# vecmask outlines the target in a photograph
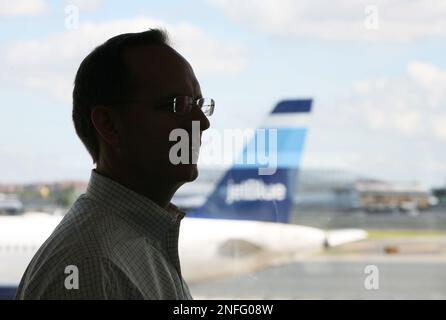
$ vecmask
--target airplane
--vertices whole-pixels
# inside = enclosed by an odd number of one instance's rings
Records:
[[[239,157],[232,166],[228,169],[202,204],[187,211],[186,217],[182,220],[179,243],[179,252],[183,277],[190,284],[245,273],[251,273],[264,268],[280,264],[323,249],[367,238],[367,232],[359,229],[324,230],[290,223],[293,204],[292,199],[296,189],[299,168],[307,130],[305,122],[312,108],[312,98],[280,101],[268,116],[265,123],[256,130],[251,139],[244,147]],[[49,236],[63,217],[40,213],[26,213],[21,216],[10,216],[0,217],[0,299],[9,299],[13,298],[21,278],[28,264],[39,247]],[[264,152],[263,157],[259,157],[259,151]],[[266,157],[271,161],[265,162]]]

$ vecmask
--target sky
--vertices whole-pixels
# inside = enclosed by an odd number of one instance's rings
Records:
[[[337,0],[333,1],[311,0],[199,0],[149,1],[80,0],[72,1],[28,0],[0,1],[0,183],[49,182],[69,179],[87,180],[94,164],[75,133],[71,118],[71,97],[74,75],[81,61],[93,48],[112,36],[120,33],[141,31],[161,26],[169,33],[172,44],[193,66],[204,96],[215,98],[216,108],[210,124],[214,129],[255,128],[279,100],[290,98],[313,98],[314,102],[302,164],[303,168],[344,170],[363,176],[391,181],[409,181],[431,186],[445,185],[446,178],[446,1],[428,0]]]

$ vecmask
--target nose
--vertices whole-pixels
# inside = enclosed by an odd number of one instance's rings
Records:
[[[203,112],[200,108],[196,108],[196,112],[194,112],[194,116],[193,120],[198,121],[200,121],[200,127],[201,131],[205,131],[206,130],[210,127],[210,123],[208,118]]]
[[[184,119],[181,126],[182,128],[188,130],[186,131],[192,132],[192,129],[194,121],[198,121],[199,125],[200,133],[206,130],[210,127],[210,123],[208,117],[204,114],[200,108],[196,107],[194,107],[191,111]]]

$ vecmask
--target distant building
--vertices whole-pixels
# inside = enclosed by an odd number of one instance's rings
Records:
[[[386,211],[390,210],[395,211],[397,210],[410,212],[412,211],[429,209],[430,203],[430,190],[417,183],[395,183],[373,180],[360,180],[356,182],[355,187],[357,194],[358,207],[371,211]]]
[[[397,183],[372,179],[366,179],[342,170],[329,170],[301,169],[297,176],[297,186],[294,201],[297,210],[351,211],[360,210],[372,212],[388,212],[397,211],[412,212],[429,208],[431,197],[430,191],[416,183]],[[0,213],[14,214],[30,210],[46,211],[52,212],[58,208],[66,208],[82,193],[86,191],[87,182],[69,181],[54,183],[40,183],[21,185],[0,185]],[[175,195],[174,202],[181,207],[187,209],[201,206],[226,171],[221,168],[201,169],[197,180],[193,183],[181,187]],[[446,206],[446,188],[434,190],[434,195],[439,199],[439,203]]]
[[[59,208],[63,209],[69,207],[79,195],[85,191],[87,186],[87,182],[77,181],[62,181],[64,182],[46,183],[12,184],[6,184],[0,185],[0,214],[14,214],[26,211],[34,211],[53,212]]]
[[[338,170],[302,170],[298,177],[298,186],[295,198],[295,204],[298,209],[310,209],[323,210],[325,209],[339,211],[362,210],[372,212],[385,212],[398,211],[409,212],[428,209],[431,196],[429,190],[417,183],[399,183],[378,180],[374,179],[364,179],[347,172]]]
[[[328,170],[304,169],[299,171],[297,179],[297,192],[295,195],[294,200],[296,207],[300,209],[333,210],[339,210],[341,211],[354,209],[357,205],[357,196],[355,193],[354,185],[357,177],[345,171],[337,170]]]
[[[441,188],[436,188],[432,189],[432,194],[435,199],[437,203],[436,204],[437,209],[439,209],[444,210],[444,209],[446,206],[446,187],[439,187]]]
[[[4,214],[8,215],[15,214],[23,213],[24,209],[23,203],[19,200],[18,196],[14,194],[8,194],[0,193],[0,215]]]

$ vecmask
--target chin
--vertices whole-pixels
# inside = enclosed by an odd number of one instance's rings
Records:
[[[198,176],[198,172],[197,165],[195,164],[189,164],[185,165],[181,165],[181,166],[177,168],[176,174],[179,181],[190,182],[194,181]]]
[[[192,181],[196,180],[198,176],[198,172],[197,165],[195,164],[190,166],[194,167],[191,170],[190,182],[191,181]]]

